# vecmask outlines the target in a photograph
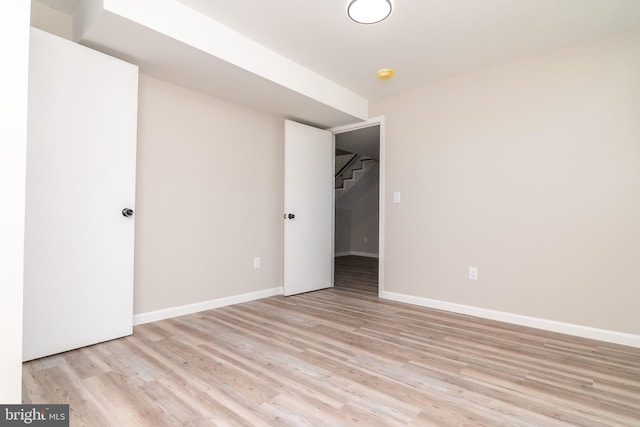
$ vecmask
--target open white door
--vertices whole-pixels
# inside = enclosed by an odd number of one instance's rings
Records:
[[[333,226],[334,192],[334,156],[333,135],[329,132],[287,120],[285,124],[284,201],[284,296],[312,291],[333,286]]]
[[[30,54],[25,245],[23,360],[29,360],[131,334],[133,323],[133,280],[134,220],[123,209],[134,209],[137,117],[137,67],[36,29],[32,29]]]

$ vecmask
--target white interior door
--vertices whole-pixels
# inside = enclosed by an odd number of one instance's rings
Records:
[[[131,334],[133,311],[133,278],[134,220],[123,215],[123,209],[134,209],[138,67],[38,30],[31,29],[29,89],[25,249],[23,359],[29,360]]]
[[[329,132],[290,121],[285,121],[285,179],[284,200],[285,204],[284,249],[284,295],[290,295],[312,291],[333,286],[333,220],[334,198],[334,156],[333,135]]]

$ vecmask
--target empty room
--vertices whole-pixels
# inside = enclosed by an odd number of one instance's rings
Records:
[[[73,426],[640,426],[640,2],[636,0],[277,0],[34,0],[2,4],[0,16],[4,57],[0,170],[3,208],[0,212],[0,332],[0,425],[38,425],[42,416]]]

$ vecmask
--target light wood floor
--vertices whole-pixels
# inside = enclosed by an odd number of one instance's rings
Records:
[[[454,426],[640,426],[640,350],[376,299],[376,260],[348,256],[336,260],[336,288],[290,297],[274,297],[136,327],[133,336],[34,361],[24,364],[24,401],[32,403],[70,403],[72,426],[150,426],[181,425],[260,426],[264,425],[313,426]]]

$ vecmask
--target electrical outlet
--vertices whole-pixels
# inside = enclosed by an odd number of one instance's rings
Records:
[[[368,242],[368,237],[366,236],[364,236],[363,241],[364,244],[367,244]]]
[[[256,268],[256,269],[261,267],[261,261],[260,257],[254,257],[254,268]]]
[[[468,278],[471,280],[478,280],[478,269],[479,268],[470,266],[468,272]]]

